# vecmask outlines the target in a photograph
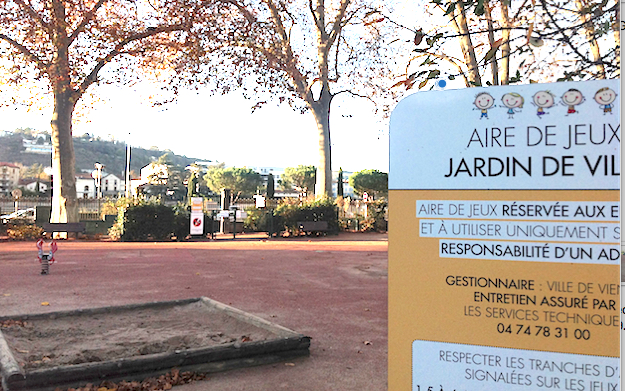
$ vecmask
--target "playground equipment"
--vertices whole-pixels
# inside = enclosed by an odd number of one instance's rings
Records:
[[[55,263],[54,254],[58,248],[56,241],[50,242],[49,246],[50,252],[45,253],[43,249],[45,243],[43,239],[39,239],[36,244],[38,251],[38,258],[41,265],[41,274],[45,275],[49,274],[49,270],[50,264]]]

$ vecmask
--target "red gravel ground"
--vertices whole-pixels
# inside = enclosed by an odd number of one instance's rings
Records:
[[[206,296],[312,337],[310,356],[288,362],[213,374],[206,380],[177,387],[177,391],[204,391],[219,390],[242,391],[284,390],[305,391],[376,391],[387,390],[387,236],[382,234],[346,234],[324,238],[263,240],[259,236],[241,235],[235,240],[175,243],[122,243],[73,240],[59,242],[59,249],[50,275],[41,276],[34,242],[0,242],[0,315],[34,313]]]

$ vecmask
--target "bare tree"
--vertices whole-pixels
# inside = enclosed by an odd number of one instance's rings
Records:
[[[220,79],[215,85],[215,91],[226,92],[239,87],[248,96],[254,96],[258,101],[254,108],[260,107],[272,98],[285,103],[302,112],[311,111],[317,125],[319,144],[319,161],[317,165],[315,192],[317,196],[332,194],[330,123],[330,112],[332,101],[337,95],[345,93],[378,102],[383,98],[388,98],[391,94],[388,90],[389,67],[393,66],[387,56],[390,49],[385,43],[389,26],[380,12],[384,5],[365,0],[224,0],[228,8],[222,11],[229,15],[232,29],[229,33],[230,45],[217,55],[213,54],[206,59],[208,68],[214,70],[210,77]],[[262,93],[268,93],[271,97],[264,100]],[[297,132],[294,128],[294,138]]]
[[[577,0],[573,3],[563,0],[526,0],[515,2],[507,0],[482,0],[454,1],[432,0],[426,10],[433,16],[448,16],[450,24],[428,26],[428,33],[420,33],[424,27],[416,29],[403,27],[420,36],[406,70],[406,78],[394,84],[410,88],[417,83],[419,88],[432,87],[432,82],[442,77],[462,77],[467,87],[473,86],[506,84],[524,81],[546,81],[579,80],[594,78],[611,78],[620,76],[620,52],[618,0]],[[516,68],[515,74],[511,77],[511,66]],[[459,47],[462,57],[454,55]]]

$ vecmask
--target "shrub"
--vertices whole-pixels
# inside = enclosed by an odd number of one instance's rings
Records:
[[[339,225],[342,230],[367,232],[371,231],[384,232],[388,230],[388,223],[386,215],[388,207],[388,202],[385,200],[375,200],[367,203],[367,215],[366,219],[362,214],[357,214],[353,217],[348,218],[344,217],[339,220]]]
[[[43,228],[39,227],[35,225],[14,225],[7,229],[7,233],[9,238],[17,240],[36,239],[41,238],[44,232]]]
[[[156,204],[147,204],[145,205],[138,205],[127,209],[125,214],[124,223],[124,230],[121,239],[125,241],[132,241],[163,240],[170,239],[173,234],[174,222],[174,213],[172,209],[164,205]]]
[[[327,221],[329,232],[337,233],[339,228],[338,219],[338,211],[337,207],[332,200],[327,198],[311,201],[299,201],[293,202],[286,201],[277,207],[274,213],[275,227],[281,228],[290,234],[299,234],[299,227],[297,223],[301,221]]]
[[[124,225],[125,213],[128,208],[132,205],[136,205],[137,201],[133,199],[120,198],[115,202],[115,206],[117,217],[116,221],[113,225],[108,231],[109,237],[114,240],[121,240],[121,237],[124,231]]]
[[[172,234],[178,241],[185,239],[190,232],[190,214],[184,211],[179,211],[176,213],[174,213],[173,221]],[[206,215],[204,220],[206,226]]]
[[[329,230],[331,232],[337,233],[339,229],[338,210],[332,199],[323,199],[313,201],[288,200],[284,200],[273,210],[265,210],[252,208],[247,210],[248,215],[244,223],[244,227],[251,231],[261,231],[276,233],[285,231],[291,235],[300,234],[298,222],[305,221],[327,221]]]
[[[368,217],[361,222],[361,231],[376,231],[380,232],[387,231],[388,227],[388,223],[386,219],[386,213],[388,206],[388,202],[384,200],[377,200],[368,203],[367,206]]]
[[[248,231],[261,232],[269,232],[274,233],[280,230],[283,225],[281,217],[275,214],[273,210],[251,208],[246,210],[247,212],[247,217],[244,222],[244,229]]]

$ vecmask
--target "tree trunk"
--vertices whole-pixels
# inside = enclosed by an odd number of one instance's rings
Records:
[[[615,19],[616,21],[614,31],[615,54],[616,58],[616,65],[620,70],[621,56],[621,48],[620,50],[621,41],[620,37],[621,31],[620,8],[617,4],[616,9],[616,14]]]
[[[318,80],[321,87],[319,97],[316,101],[309,94],[307,102],[314,115],[317,126],[319,138],[319,161],[316,172],[315,197],[320,198],[332,196],[331,148],[329,119],[332,96],[329,83],[329,71],[328,56],[332,46],[330,34],[326,33],[325,8],[324,0],[317,0],[314,14],[316,19]]]
[[[329,121],[330,111],[331,96],[328,90],[323,88],[319,100],[314,103],[311,107],[317,126],[319,138],[319,161],[316,172],[315,196],[319,198],[332,195],[332,182],[331,159],[330,125]]]
[[[484,3],[485,14],[487,22],[488,28],[488,37],[491,49],[493,49],[495,45],[494,27],[492,19],[491,9],[488,0],[485,0]],[[496,55],[491,59],[492,85],[499,85],[499,69]]]
[[[78,222],[79,218],[75,180],[75,159],[72,135],[72,116],[75,105],[80,95],[72,89],[71,84],[69,54],[69,40],[67,34],[66,12],[64,2],[57,0],[51,2],[53,20],[52,40],[55,47],[54,56],[48,72],[54,95],[54,110],[51,122],[52,138],[52,164],[53,174],[52,207],[50,222],[55,223]]]
[[[482,85],[475,53],[474,47],[472,43],[465,11],[462,0],[456,3],[456,8],[451,16],[457,31],[460,35],[459,39],[461,48],[463,53],[468,70],[469,85],[467,87],[481,86]]]
[[[52,138],[52,160],[53,176],[52,209],[50,223],[79,222],[75,177],[74,147],[72,137],[72,115],[74,107],[71,96],[71,89],[67,87],[60,90],[55,89],[54,94],[55,105],[51,122]]]
[[[600,61],[602,60],[601,57],[599,45],[595,36],[596,32],[592,22],[591,18],[587,12],[584,12],[584,10],[588,5],[586,1],[580,0],[576,0],[576,4],[580,13],[581,18],[584,23],[585,27],[585,33],[588,40],[593,57],[593,61],[596,62],[597,74],[598,78],[605,79],[606,77],[605,69],[604,65]]]
[[[501,78],[501,85],[508,85],[510,76],[510,32],[509,28],[511,25],[509,18],[508,11],[508,0],[500,0],[501,8],[501,25],[503,29],[502,32],[502,52],[501,50],[502,55],[500,72]]]

